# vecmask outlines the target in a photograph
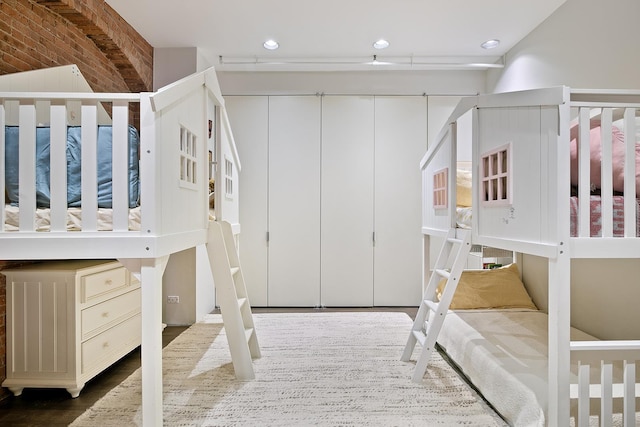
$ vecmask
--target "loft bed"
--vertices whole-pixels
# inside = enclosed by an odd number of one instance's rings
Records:
[[[60,73],[59,67],[8,76],[13,92],[0,92],[0,188],[5,195],[5,203],[0,205],[0,260],[52,260],[117,259],[141,281],[142,414],[145,425],[162,425],[162,277],[170,255],[191,248],[207,244],[210,221],[216,218],[230,222],[235,233],[239,233],[237,181],[240,164],[214,68],[188,76],[152,93],[93,93],[85,91],[52,92],[53,86],[44,91],[14,91],[22,86],[32,87],[34,81],[57,82],[49,73]],[[223,159],[224,166],[215,169],[216,181],[225,183],[223,194],[215,194],[215,213],[210,208],[210,175],[215,159]]]
[[[640,91],[575,90],[564,86],[543,89],[468,97],[462,99],[422,160],[423,200],[424,272],[429,272],[430,239],[440,240],[453,228],[471,228],[473,243],[548,259],[548,310],[538,310],[527,293],[516,265],[483,272],[464,271],[438,338],[439,345],[493,406],[511,425],[553,426],[584,425],[595,422],[638,425],[636,399],[640,394],[636,363],[640,358],[640,340],[600,340],[571,326],[571,285],[571,263],[571,259],[640,258],[638,199],[640,192],[640,121]],[[471,174],[460,181],[457,158],[458,144],[471,143]],[[457,120],[471,113],[472,141],[458,141]],[[466,194],[472,201],[458,203]],[[459,184],[472,178],[470,187]]]

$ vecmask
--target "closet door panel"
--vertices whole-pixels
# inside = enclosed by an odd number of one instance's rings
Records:
[[[422,249],[421,218],[421,175],[419,163],[427,148],[427,99],[422,96],[375,97],[375,213],[374,306],[411,306],[419,303],[422,293]]]
[[[321,99],[315,96],[271,96],[269,101],[269,196],[268,302],[268,306],[318,306],[320,297],[320,113]]]
[[[324,96],[322,101],[321,250],[321,304],[328,306],[371,306],[373,302],[373,168],[374,108],[373,97],[343,96]]]
[[[239,253],[250,303],[254,306],[267,306],[267,244],[266,240],[267,224],[267,180],[268,128],[268,98],[263,96],[225,96],[225,104],[233,132],[242,166],[239,176],[240,192],[240,216],[241,232],[239,238]],[[216,182],[216,188],[220,189],[220,184]]]

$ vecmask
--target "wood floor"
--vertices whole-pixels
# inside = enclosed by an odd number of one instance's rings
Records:
[[[26,388],[20,397],[10,396],[0,402],[0,427],[55,426],[67,426],[98,400],[140,367],[140,349],[138,348],[86,384],[79,397],[72,399],[65,389],[32,389]],[[323,308],[322,311],[396,311],[405,312],[414,319],[417,309],[412,307],[405,308],[399,307],[388,308],[376,307],[374,308]],[[167,344],[187,328],[182,326],[167,326],[163,333],[163,346]],[[307,308],[254,308],[253,313],[282,312],[308,312],[316,310]]]

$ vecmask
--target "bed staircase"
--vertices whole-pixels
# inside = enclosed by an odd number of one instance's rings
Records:
[[[209,221],[207,250],[216,290],[217,299],[221,312],[236,378],[242,380],[255,379],[252,360],[261,356],[249,301],[234,239],[230,224],[225,221]]]
[[[417,342],[422,348],[411,380],[420,384],[426,371],[429,360],[450,305],[461,275],[466,265],[468,255],[471,248],[471,231],[458,228],[451,228],[448,233],[441,250],[426,288],[401,359],[409,362]],[[447,280],[442,297],[438,302],[436,294],[439,282],[443,279]]]

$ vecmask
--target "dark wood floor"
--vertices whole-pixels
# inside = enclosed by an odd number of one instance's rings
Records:
[[[87,383],[78,397],[73,400],[65,389],[33,389],[25,388],[21,396],[17,397],[12,396],[0,401],[0,427],[55,426],[67,426],[98,400],[140,367],[140,350],[136,349],[112,366]],[[405,312],[414,319],[417,309],[412,307],[406,308],[399,307],[387,308],[376,307],[374,308],[323,308],[322,311],[396,311]],[[180,326],[167,326],[163,333],[163,346],[167,344],[187,328]],[[318,310],[306,308],[254,308],[253,313],[280,312],[310,312]]]

